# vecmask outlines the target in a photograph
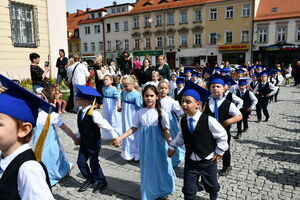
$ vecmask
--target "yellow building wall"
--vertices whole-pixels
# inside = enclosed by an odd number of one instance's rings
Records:
[[[252,19],[253,21],[252,15],[253,9],[252,0],[242,0],[238,1],[229,1],[220,3],[208,4],[205,5],[203,15],[202,15],[205,26],[204,32],[205,38],[203,38],[204,45],[210,45],[209,40],[210,40],[209,36],[211,32],[215,32],[221,35],[220,39],[216,41],[218,46],[225,43],[225,31],[233,31],[233,39],[232,44],[237,44],[241,43],[241,30],[249,30],[249,42],[251,42],[252,24]],[[251,4],[250,17],[242,17],[242,8],[244,4]],[[234,6],[233,19],[226,19],[226,6]],[[210,8],[217,8],[217,20],[209,20],[210,14]]]
[[[47,7],[47,0],[32,1],[34,0],[19,0],[16,2],[21,3],[28,4],[37,6],[38,24],[39,32],[38,30],[39,38],[39,43],[37,48],[32,48],[14,47],[11,38],[11,29],[9,9],[9,0],[1,0],[0,3],[0,73],[10,78],[17,79],[22,80],[20,79],[30,78],[30,65],[29,54],[33,52],[38,53],[41,57],[40,66],[44,66],[44,61],[48,60],[49,50],[48,26]]]
[[[81,46],[79,38],[78,40],[69,40],[68,43],[69,47],[71,47],[71,52],[69,48],[69,56],[71,56],[75,54],[81,55],[81,49],[80,51]],[[79,51],[77,51],[77,45],[79,45]]]

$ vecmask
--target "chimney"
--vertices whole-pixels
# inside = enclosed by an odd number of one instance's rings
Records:
[[[86,12],[90,12],[91,10],[91,8],[86,8]]]
[[[113,3],[113,6],[116,6],[117,4],[117,2],[115,0]]]
[[[77,17],[79,15],[81,10],[79,9],[77,9]]]
[[[68,12],[66,12],[66,17],[69,17],[70,15],[70,13]]]

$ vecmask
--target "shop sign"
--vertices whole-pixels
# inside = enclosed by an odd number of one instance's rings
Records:
[[[163,51],[161,50],[157,51],[135,51],[133,52],[133,56],[147,56],[145,55],[152,56],[156,56],[163,55]]]
[[[265,51],[289,51],[300,50],[300,45],[287,45],[279,46],[276,45],[272,46],[263,47],[261,48]]]
[[[235,45],[219,45],[218,47],[219,51],[226,51],[241,50],[247,50],[249,49],[249,45],[247,44],[239,44]]]

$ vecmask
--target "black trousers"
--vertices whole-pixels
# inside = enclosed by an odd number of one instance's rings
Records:
[[[196,194],[198,190],[197,181],[198,183],[198,177],[201,176],[201,180],[205,189],[205,191],[209,193],[212,196],[216,196],[219,190],[220,190],[220,186],[217,179],[217,163],[213,162],[214,161],[208,160],[194,161],[187,157],[185,158],[184,175],[184,185],[182,189],[182,190],[184,194],[184,199],[187,200],[195,200],[196,198]]]
[[[279,86],[277,86],[278,88],[277,92],[274,94],[275,102],[277,102],[279,91],[280,90]]]
[[[267,108],[269,100],[268,98],[264,97],[259,97],[258,99],[257,108],[256,113],[257,111],[257,116],[258,120],[261,120],[262,116],[261,110],[263,110],[263,112],[266,118],[269,118],[270,116]]]
[[[248,128],[248,119],[250,114],[251,113],[246,110],[248,109],[242,108],[240,110],[241,114],[242,112],[243,119],[237,123],[237,129],[238,133],[241,133],[242,131],[242,123],[243,125],[244,130],[246,128]]]
[[[223,164],[223,169],[228,168],[231,164],[231,159],[230,144],[231,138],[230,129],[226,129],[227,134],[228,138],[227,142],[228,144],[228,150],[224,152],[226,153],[223,154],[222,160]]]

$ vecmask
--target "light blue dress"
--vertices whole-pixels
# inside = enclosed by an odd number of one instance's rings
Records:
[[[170,97],[164,97],[166,98],[161,98],[161,106],[163,110],[167,113],[168,113],[170,122],[170,132],[172,139],[175,139],[178,133],[181,131],[179,127],[179,123],[177,118],[184,114],[184,113],[181,107],[177,101]],[[185,147],[183,146],[179,147],[178,147],[173,157],[172,158],[172,166],[175,167],[176,167],[184,160],[185,156]]]
[[[51,115],[50,125],[46,140],[45,141],[43,150],[42,155],[42,161],[45,165],[48,171],[51,186],[53,186],[63,178],[69,174],[72,163],[69,163],[62,147],[59,140],[55,126],[61,126],[64,122],[60,117],[58,113],[52,112]],[[44,111],[40,111],[37,120],[37,124],[34,129],[33,140],[33,147],[35,147],[37,141],[44,127],[46,120],[48,114]]]
[[[121,94],[122,104],[122,130],[124,134],[126,131],[132,127],[133,123],[134,117],[137,111],[138,110],[142,107],[143,103],[142,97],[140,93],[135,90],[130,92],[124,90]],[[122,148],[121,157],[126,160],[133,160],[131,159],[139,160],[139,139],[140,137],[138,133],[130,136],[124,139],[123,142]]]
[[[118,136],[122,135],[122,119],[121,112],[117,112],[117,99],[121,97],[121,93],[117,88],[113,86],[114,87],[103,87],[102,92],[103,90],[103,104],[102,115],[104,119],[106,119],[118,135]],[[111,134],[101,129],[102,139],[111,139]]]
[[[143,108],[137,112],[134,122],[133,127],[139,128],[135,134],[140,133],[140,159],[141,193],[141,200],[153,200],[170,194],[175,192],[175,182],[176,176],[172,166],[172,161],[167,155],[168,145],[164,137],[161,129],[158,124],[158,114],[156,109],[151,109]],[[162,128],[170,128],[169,120],[167,114],[162,109]]]

